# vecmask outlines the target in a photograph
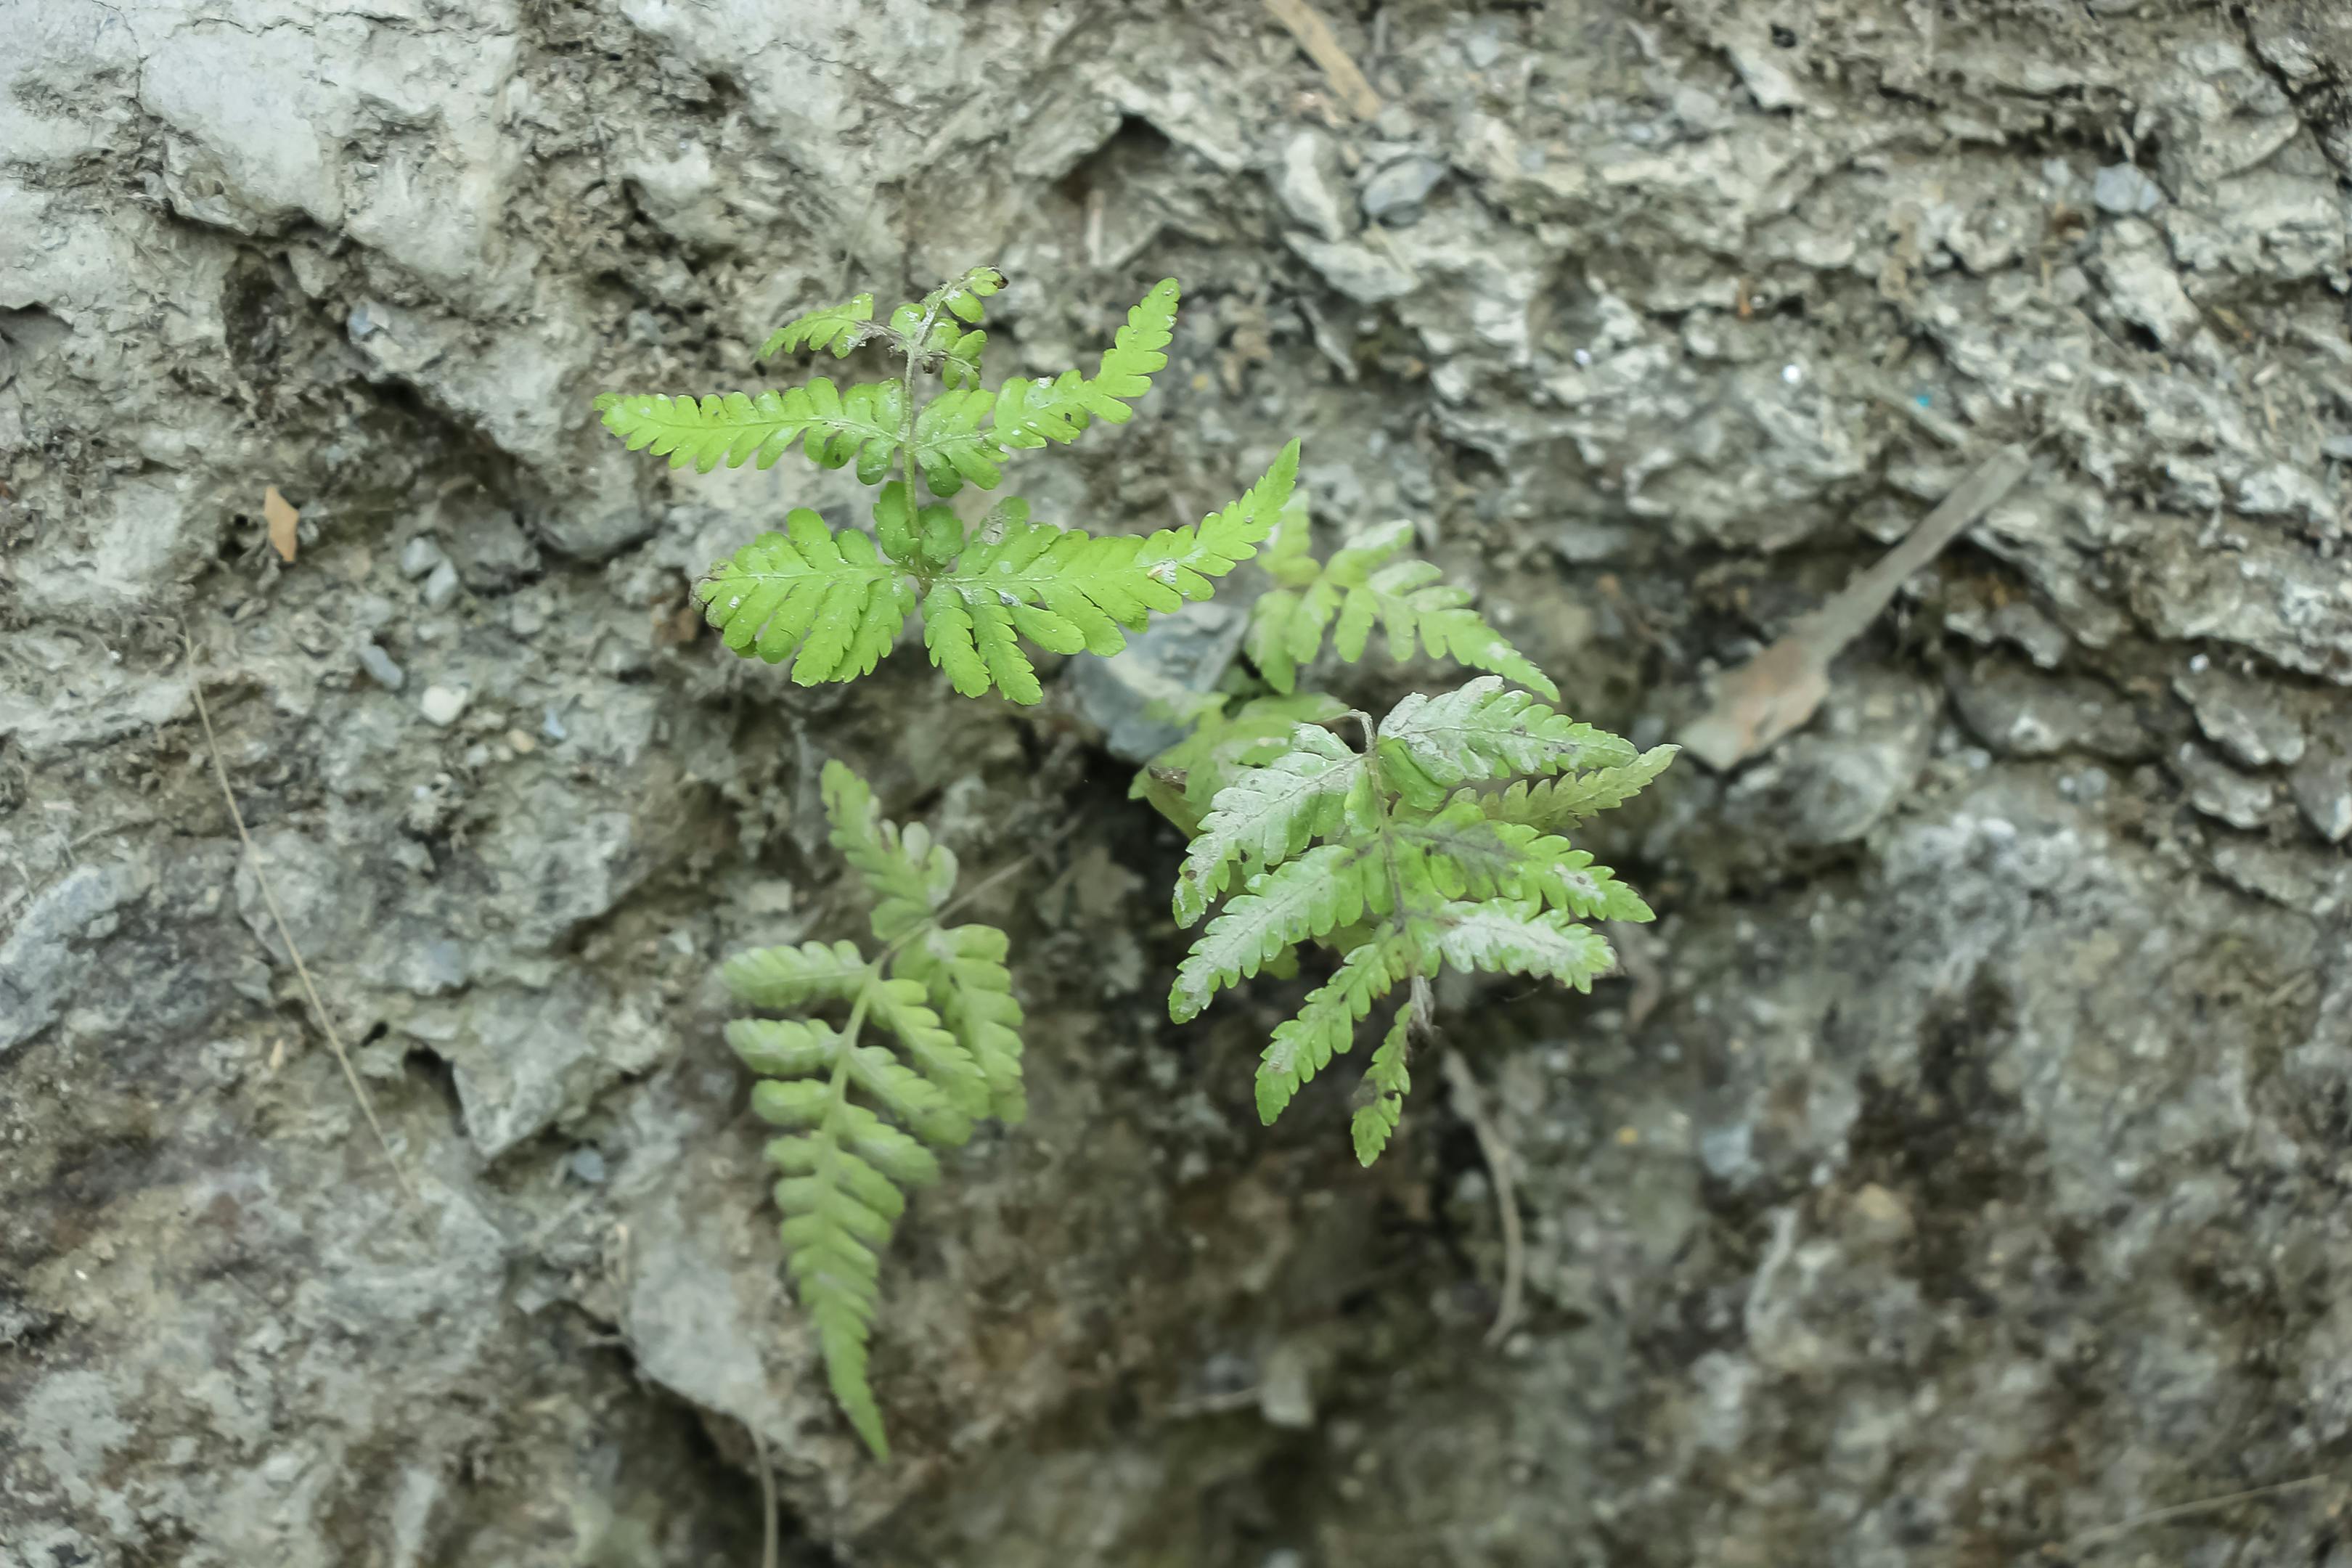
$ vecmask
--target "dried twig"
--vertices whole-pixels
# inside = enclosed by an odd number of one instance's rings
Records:
[[[324,1005],[277,900],[273,889],[236,800],[205,702],[192,636],[183,625],[183,641],[188,663],[191,689],[215,774],[246,856],[279,937],[289,954],[316,1021],[325,1036],[370,1128],[405,1196],[413,1202],[418,1196],[406,1172],[392,1148],[331,1018]]]
[[[756,1425],[747,1422],[746,1426],[752,1438],[762,1499],[763,1545],[761,1568],[777,1568],[779,1552],[778,1524],[779,1505],[774,1481],[763,1436]]]
[[[2057,1549],[2065,1555],[2090,1547],[2105,1544],[2147,1525],[2168,1522],[2294,1490],[2305,1489],[2335,1479],[2332,1473],[2322,1473],[2151,1510],[2073,1537]]]
[[[1828,669],[1834,658],[1880,614],[1902,584],[2001,500],[2023,476],[2028,465],[2024,451],[2005,446],[1980,464],[1900,542],[1817,611],[1747,664],[1722,678],[1713,707],[1679,737],[1686,749],[1709,767],[1721,772],[1767,749],[1810,720],[1828,693]]]
[[[1513,1186],[1511,1151],[1486,1110],[1483,1091],[1459,1051],[1448,1050],[1442,1064],[1456,1110],[1470,1123],[1489,1173],[1496,1200],[1504,1249],[1504,1281],[1497,1313],[1485,1339],[1488,1346],[1499,1346],[1512,1330],[1520,1312],[1525,1268],[1524,1239]]]
[[[1360,120],[1369,122],[1378,117],[1383,109],[1382,100],[1339,40],[1327,20],[1307,0],[1264,0],[1267,10],[1286,27],[1327,78],[1348,109]]]

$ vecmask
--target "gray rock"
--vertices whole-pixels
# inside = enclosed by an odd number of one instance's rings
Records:
[[[2103,211],[2120,216],[2144,215],[2152,212],[2166,200],[2162,189],[2142,171],[2128,163],[2102,166],[2093,182],[2093,200]]]
[[[1285,143],[1275,180],[1276,195],[1290,218],[1327,242],[1340,239],[1350,228],[1337,146],[1327,133],[1309,129],[1297,132]]]
[[[1991,748],[2009,756],[2039,757],[2079,750],[2118,760],[2148,756],[2155,748],[2127,701],[2111,687],[2087,677],[2050,676],[2006,660],[1988,659],[1954,677],[1951,688],[1958,710],[1969,728]]]
[[[2250,767],[2294,763],[2305,753],[2305,741],[2301,721],[2274,686],[2230,673],[2201,657],[2173,680],[2174,689],[2191,706],[2200,730],[2235,763]]]
[[[436,612],[447,608],[455,600],[460,591],[460,577],[454,564],[445,559],[433,568],[423,585],[422,595],[425,607]]]
[[[427,687],[420,699],[420,710],[426,720],[436,726],[446,728],[455,723],[466,710],[471,700],[471,689],[434,684]]]
[[[1067,677],[1081,713],[1105,733],[1105,745],[1116,756],[1139,764],[1182,739],[1191,727],[1175,718],[1189,702],[1213,689],[1238,652],[1248,625],[1245,606],[1222,598],[1189,605],[1175,615],[1157,620],[1143,635],[1131,637],[1123,652],[1108,659],[1077,658],[1069,665]]]
[[[511,512],[485,506],[469,511],[450,532],[449,555],[465,586],[477,593],[504,593],[541,569],[541,553]]]
[[[1287,243],[1338,290],[1363,304],[1376,304],[1403,297],[1415,288],[1415,279],[1392,258],[1354,239],[1326,242],[1297,234],[1286,237]]]
[[[377,644],[369,640],[359,645],[357,658],[363,669],[378,685],[387,690],[397,692],[404,685],[405,674],[400,666]]]
[[[2244,830],[2261,826],[2277,799],[2276,786],[2272,781],[2239,773],[2194,742],[2182,742],[2168,758],[2168,764],[2186,790],[2190,805],[2200,813]]]
[[[1425,156],[1415,155],[1390,163],[1374,174],[1362,189],[1360,199],[1364,213],[1372,219],[1395,225],[1409,224],[1418,218],[1423,202],[1447,173],[1444,163]]]
[[[399,567],[403,575],[412,580],[425,577],[447,563],[447,557],[436,541],[429,535],[420,534],[411,538],[403,547],[399,558]]]

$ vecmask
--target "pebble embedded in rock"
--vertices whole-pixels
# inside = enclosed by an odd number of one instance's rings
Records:
[[[1417,220],[1426,196],[1445,175],[1445,164],[1425,156],[1413,156],[1390,164],[1379,171],[1365,185],[1359,199],[1367,216],[1376,220],[1402,225]]]
[[[400,552],[399,568],[404,577],[414,580],[426,575],[446,563],[446,556],[436,541],[428,535],[418,535],[409,540]]]
[[[424,602],[428,609],[437,611],[446,608],[455,599],[460,588],[460,580],[456,567],[445,559],[431,573],[425,582],[423,592]]]
[[[1275,193],[1287,216],[1326,240],[1339,240],[1349,227],[1341,189],[1338,152],[1329,136],[1308,129],[1294,135],[1284,146],[1280,166],[1275,179]]]
[[[399,691],[404,684],[404,672],[382,647],[373,642],[363,642],[358,649],[358,660],[368,675],[388,691]]]
[[[2108,213],[2126,216],[2149,213],[2165,201],[2163,191],[2138,168],[2126,163],[2102,167],[2095,178],[2092,195],[2095,205]]]
[[[452,724],[462,715],[470,701],[470,692],[467,689],[432,685],[421,695],[420,707],[424,716],[434,724],[445,728]]]

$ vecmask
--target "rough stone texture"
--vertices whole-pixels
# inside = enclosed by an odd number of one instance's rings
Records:
[[[1322,7],[1388,104],[1362,125],[1259,5],[231,0],[0,1],[0,1564],[742,1564],[759,1547],[752,1433],[776,1463],[793,1561],[986,1564],[2336,1563],[2340,1480],[2153,1521],[2168,1506],[2342,1470],[2352,1438],[2346,1104],[2352,1101],[2352,574],[2346,568],[2352,29],[2333,4],[1865,0]],[[1223,501],[1295,431],[1326,529],[1412,515],[1587,715],[1653,740],[1918,515],[1991,439],[2036,442],[2033,475],[1848,654],[1814,725],[1730,780],[1686,765],[1597,839],[1662,910],[1590,1001],[1451,987],[1453,1036],[1497,1102],[1528,1237],[1528,1316],[1499,1352],[1480,1345],[1502,1268],[1490,1178],[1433,1069],[1374,1173],[1347,1158],[1342,1082],[1259,1129],[1247,1076],[1281,986],[1181,1031],[1164,1024],[1171,837],[1125,795],[1119,678],[1023,714],[954,699],[909,651],[853,691],[801,691],[695,637],[687,584],[784,504],[851,499],[805,467],[674,479],[596,428],[594,391],[751,384],[750,348],[791,310],[861,288],[906,291],[980,258],[1014,276],[990,325],[996,374],[1069,363],[1158,276],[1187,286],[1171,368],[1132,426],[1026,465],[1038,514],[1156,528]],[[868,1464],[833,1412],[777,1268],[741,1076],[719,1047],[712,963],[738,944],[849,931],[858,909],[823,845],[814,776],[838,753],[980,868],[1053,846],[988,908],[1015,929],[1037,1086],[1031,1125],[975,1142],[893,1249],[877,1373],[901,1459]],[[418,1193],[404,1203],[326,1049],[228,819],[194,718],[184,619],[257,849]],[[258,521],[265,484],[302,509],[299,558],[281,563]],[[1448,672],[1379,664],[1339,679],[1370,703]]]

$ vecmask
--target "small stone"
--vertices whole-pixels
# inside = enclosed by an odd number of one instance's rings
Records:
[[[1861,1244],[1885,1247],[1898,1245],[1911,1238],[1916,1226],[1908,1206],[1898,1194],[1877,1184],[1866,1184],[1852,1194],[1846,1215],[1846,1228],[1853,1240]]]
[[[1424,199],[1447,173],[1444,164],[1433,159],[1416,155],[1390,164],[1380,170],[1365,185],[1360,198],[1364,212],[1373,219],[1401,226],[1418,220]]]
[[[2149,213],[2164,202],[2164,193],[2145,173],[2130,163],[2119,163],[2100,168],[2095,179],[2092,193],[2095,203],[2104,211],[2122,216]]]
[[[2259,682],[2238,678],[2204,661],[2201,668],[2193,662],[2189,673],[2174,679],[2174,689],[2193,709],[2200,729],[2234,763],[2242,766],[2292,765],[2303,756],[2306,742],[2299,719],[2280,703],[2276,690]]]
[[[567,1163],[570,1173],[574,1179],[590,1185],[600,1184],[605,1181],[607,1174],[606,1162],[601,1152],[593,1148],[583,1147],[573,1152]]]
[[[1329,136],[1307,129],[1296,133],[1284,146],[1282,162],[1275,180],[1275,193],[1285,212],[1294,221],[1328,241],[1339,239],[1349,228],[1345,204],[1340,191],[1339,154]]]
[[[2170,758],[2172,770],[2187,790],[2189,805],[2200,813],[2242,829],[2259,827],[2274,802],[2277,791],[2272,782],[2242,774],[2194,742],[2182,742]]]
[[[460,589],[460,580],[456,567],[444,558],[425,581],[423,592],[424,602],[428,609],[436,611],[446,609],[455,599]]]
[[[1404,296],[1412,290],[1415,279],[1396,262],[1361,243],[1350,240],[1322,242],[1303,235],[1290,235],[1286,242],[1338,290],[1362,304],[1378,304]]]
[[[390,691],[399,691],[404,684],[404,672],[382,647],[371,641],[360,645],[357,656],[362,668],[380,686]]]
[[[470,700],[470,690],[464,688],[451,688],[436,684],[427,688],[422,695],[420,707],[424,716],[435,725],[446,728],[454,723],[463,714]]]
[[[1500,58],[1503,47],[1497,25],[1491,21],[1482,25],[1466,38],[1464,45],[1465,56],[1474,68],[1484,70],[1492,67]]]
[[[2330,745],[2312,748],[2289,776],[2289,788],[2298,808],[2319,836],[2331,844],[2341,843],[2352,835],[2352,758]]]
[[[510,728],[506,731],[504,739],[510,749],[521,755],[528,755],[536,752],[538,745],[537,740],[520,728]]]
[[[409,540],[400,552],[399,568],[404,577],[412,580],[425,576],[446,563],[446,556],[436,541],[428,535],[418,535]]]

